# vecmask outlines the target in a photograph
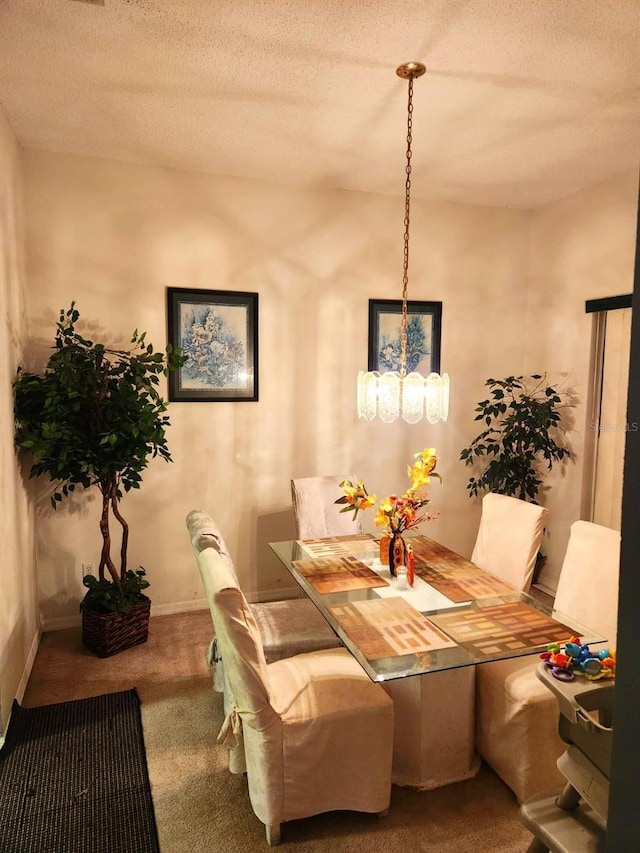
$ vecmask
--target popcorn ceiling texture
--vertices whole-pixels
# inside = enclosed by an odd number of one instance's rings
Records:
[[[638,99],[640,4],[633,0],[535,0],[488,0],[462,4],[456,0],[359,0],[355,4],[337,0],[217,0],[211,3],[164,0],[105,0],[104,6],[69,0],[4,0],[0,6],[0,102],[21,146],[235,176],[397,195],[402,191],[407,84],[395,76],[396,65],[413,59],[425,62],[428,71],[415,88],[413,194],[440,199],[501,206],[538,207],[635,166],[640,154],[640,107]]]

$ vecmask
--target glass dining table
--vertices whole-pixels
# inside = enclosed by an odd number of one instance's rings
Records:
[[[473,777],[480,763],[474,749],[475,665],[524,656],[532,656],[545,651],[548,644],[579,636],[584,643],[603,641],[594,631],[519,590],[432,539],[422,536],[410,537],[415,558],[415,583],[405,586],[381,563],[379,542],[367,533],[314,540],[272,542],[270,547],[373,681],[380,683],[393,698],[395,710],[393,783],[427,789]]]
[[[316,540],[273,542],[271,548],[372,679],[380,682],[543,652],[549,643],[562,642],[577,635],[585,642],[598,642],[603,639],[568,615],[560,613],[433,540],[423,536],[411,537],[415,560],[415,579],[413,585],[401,588],[402,581],[390,575],[389,568],[379,561],[379,542],[367,533]]]

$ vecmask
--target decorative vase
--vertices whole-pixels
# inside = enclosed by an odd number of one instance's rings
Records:
[[[383,533],[380,539],[379,547],[380,549],[380,553],[379,557],[381,565],[389,565],[389,549],[391,538],[387,533]]]
[[[406,565],[406,545],[399,531],[394,531],[389,543],[389,566],[390,574],[395,577],[397,567],[401,565]]]

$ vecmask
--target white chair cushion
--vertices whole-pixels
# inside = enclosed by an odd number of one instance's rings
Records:
[[[341,647],[342,643],[313,603],[308,599],[293,599],[289,600],[252,603],[250,606],[260,632],[266,661],[270,663],[296,655],[324,649]]]

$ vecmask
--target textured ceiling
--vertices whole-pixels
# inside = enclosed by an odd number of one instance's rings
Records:
[[[104,5],[76,0],[0,0],[0,102],[22,146],[267,180],[395,194],[403,192],[407,84],[394,75],[398,63],[421,60],[429,70],[415,83],[413,195],[490,205],[537,207],[638,165],[640,154],[640,0],[103,0]]]

